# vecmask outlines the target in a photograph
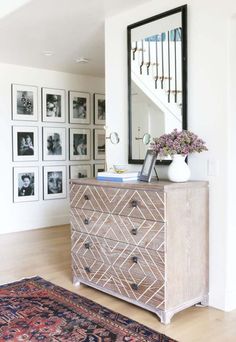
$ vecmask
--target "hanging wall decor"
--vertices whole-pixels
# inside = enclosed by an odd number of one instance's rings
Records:
[[[45,122],[64,122],[66,121],[65,114],[66,110],[65,105],[65,90],[58,89],[42,88],[42,120]]]
[[[11,92],[12,98],[12,118],[13,120],[36,121],[38,120],[38,87],[25,85],[12,84]]]

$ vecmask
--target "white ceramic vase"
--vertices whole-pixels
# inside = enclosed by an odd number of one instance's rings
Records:
[[[174,155],[173,155],[171,164],[169,165],[168,170],[168,177],[170,181],[175,182],[185,182],[189,180],[190,176],[190,169],[188,165],[186,164],[185,159],[186,157],[182,155],[178,154]]]

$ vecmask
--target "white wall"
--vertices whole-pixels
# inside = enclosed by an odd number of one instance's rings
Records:
[[[233,221],[229,214],[233,212],[233,208],[229,209],[230,192],[235,193],[235,181],[232,188],[231,181],[235,174],[230,174],[231,178],[227,178],[231,163],[236,163],[235,158],[230,161],[228,157],[229,153],[229,108],[228,103],[230,98],[229,91],[229,74],[228,65],[230,52],[229,47],[229,25],[230,19],[236,11],[236,4],[234,0],[219,1],[203,0],[188,0],[188,26],[188,116],[189,128],[202,137],[207,143],[210,152],[190,156],[189,162],[192,173],[192,179],[208,179],[210,183],[210,266],[209,274],[210,278],[210,305],[227,310],[236,308],[236,289],[233,285],[230,275],[232,271],[232,264],[227,264],[227,259],[236,260],[235,239],[233,232]],[[107,18],[105,27],[106,57],[106,85],[107,107],[107,124],[111,130],[117,131],[121,138],[120,144],[116,146],[108,145],[107,150],[108,166],[117,163],[127,163],[128,153],[128,134],[127,99],[127,46],[126,31],[127,25],[184,4],[179,0],[155,1],[149,1],[146,5],[137,7],[118,16]],[[165,167],[159,167],[160,177],[165,175]],[[234,120],[234,125],[231,129],[232,138],[236,129]],[[213,166],[213,170],[207,171],[209,162]],[[230,93],[235,101],[235,88]],[[235,147],[230,153],[235,155]],[[235,64],[235,58],[230,61]],[[234,112],[234,117],[236,104],[234,102]]]
[[[36,202],[13,203],[12,170],[13,166],[38,166],[40,179],[42,180],[42,165],[67,165],[67,180],[69,176],[69,165],[84,164],[86,162],[69,162],[68,157],[68,147],[67,150],[67,158],[66,162],[42,162],[42,126],[56,126],[60,127],[65,125],[41,122],[41,104],[39,100],[39,122],[35,122],[11,121],[11,85],[12,83],[38,86],[38,95],[40,100],[40,93],[41,87],[56,88],[68,90],[77,90],[91,93],[91,121],[93,117],[92,102],[92,93],[104,93],[104,79],[64,73],[53,71],[4,64],[0,64],[0,153],[1,159],[0,170],[1,180],[0,199],[1,217],[0,234],[10,232],[50,226],[69,222],[69,196],[67,199],[49,200],[43,200],[42,187],[42,181],[40,182],[39,195],[40,200]],[[12,151],[11,147],[12,143],[11,128],[12,125],[23,126],[32,126],[39,125],[39,162],[12,162]],[[66,124],[67,130],[67,147],[68,145],[68,127],[72,127],[76,128],[78,126]],[[68,97],[66,97],[66,107],[68,104]],[[66,121],[68,124],[68,115]]]

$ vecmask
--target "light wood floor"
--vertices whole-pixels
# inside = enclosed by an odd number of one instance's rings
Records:
[[[0,284],[11,282],[26,277],[38,275],[54,283],[91,299],[94,301],[131,318],[169,336],[174,338],[180,342],[236,342],[236,310],[232,312],[227,313],[211,308],[201,308],[193,307],[175,315],[172,320],[171,324],[167,326],[160,324],[157,316],[142,309],[83,285],[78,289],[72,285],[70,251],[70,229],[68,225],[63,226],[4,235],[0,235]]]

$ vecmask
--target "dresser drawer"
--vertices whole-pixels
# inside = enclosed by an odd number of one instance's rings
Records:
[[[136,274],[130,274],[130,273],[118,268],[114,268],[112,265],[104,264],[96,260],[87,259],[78,255],[72,254],[72,264],[73,274],[83,282],[83,280],[90,281],[93,285],[103,287],[110,290],[114,295],[118,294],[142,303],[153,306],[157,308],[164,308],[165,282],[161,279],[149,277],[142,273]]]
[[[71,208],[70,211],[70,218],[72,229],[78,231],[122,242],[160,251],[165,251],[165,223],[159,221],[155,221],[139,219],[93,211],[75,208]]]
[[[165,253],[157,250],[148,250],[144,248],[119,242],[112,240],[86,234],[72,231],[72,253],[78,258],[84,259],[84,261],[91,261],[96,260],[100,262],[122,270],[125,272],[129,272],[130,275],[137,274],[143,274],[149,277],[156,278],[163,281],[165,277],[164,270],[165,272]]]
[[[131,217],[152,220],[165,221],[165,197],[164,192],[158,191],[123,189],[108,187],[71,184],[70,195],[71,207],[109,213]]]

